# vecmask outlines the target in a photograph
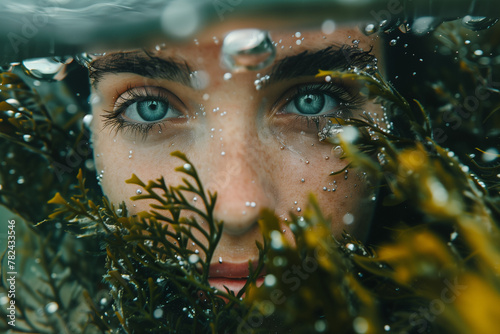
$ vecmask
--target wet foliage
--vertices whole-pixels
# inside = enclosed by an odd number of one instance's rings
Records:
[[[442,109],[405,98],[373,70],[355,69],[340,73],[322,69],[318,75],[360,81],[368,99],[380,105],[391,121],[384,127],[376,120],[377,116],[366,113],[362,118],[343,121],[343,132],[326,140],[342,147],[349,166],[359,168],[379,185],[377,200],[378,208],[371,237],[365,245],[346,233],[337,239],[331,235],[329,224],[312,196],[302,216],[295,216],[287,223],[295,238],[294,245],[285,238],[274,212],[263,211],[259,222],[264,238],[260,248],[259,266],[252,270],[245,289],[238,294],[214,290],[208,282],[209,265],[224,225],[214,219],[213,212],[217,196],[204,190],[194,167],[181,152],[173,153],[180,161],[176,172],[185,174],[182,185],[168,185],[162,178],[145,182],[133,175],[127,182],[142,189],[132,200],[154,202],[149,211],[130,217],[124,205],[117,206],[98,194],[85,176],[84,160],[61,173],[61,165],[67,166],[66,157],[85,137],[76,121],[57,117],[57,110],[49,113],[35,91],[14,73],[3,73],[0,109],[1,151],[4,163],[0,169],[2,203],[27,221],[22,257],[26,260],[19,272],[35,271],[34,276],[20,275],[18,279],[21,296],[16,297],[19,332],[62,333],[158,333],[165,332],[190,333],[313,333],[486,333],[495,331],[500,317],[500,234],[498,223],[500,219],[499,164],[494,158],[483,164],[463,152],[472,149],[476,155],[498,145],[498,93],[485,77],[489,73],[478,60],[466,58],[456,61],[467,84],[455,86],[461,96],[475,96],[478,86],[492,95],[459,130],[446,146],[436,129],[447,128]],[[427,100],[458,105],[453,87],[436,82],[433,88],[435,95]],[[460,146],[459,137],[474,137],[478,149]],[[266,275],[263,284],[257,288],[256,279],[265,265]],[[193,205],[187,200],[188,194],[197,196],[202,208]],[[7,326],[2,305],[0,327],[6,331]],[[7,290],[6,278],[2,277],[1,293]],[[448,150],[448,146],[457,146],[458,152]]]

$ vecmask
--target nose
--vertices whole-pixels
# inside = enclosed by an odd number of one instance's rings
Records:
[[[239,123],[235,116],[231,120],[230,116],[221,127],[220,137],[211,139],[207,152],[210,156],[210,168],[207,174],[207,189],[217,192],[217,199],[214,211],[214,218],[224,222],[224,233],[235,236],[242,235],[256,227],[260,210],[264,208],[275,209],[275,198],[273,194],[273,190],[271,170],[264,144],[258,138],[257,129],[247,121]]]

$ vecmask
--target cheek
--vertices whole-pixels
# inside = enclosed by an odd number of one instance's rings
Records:
[[[313,193],[317,200],[324,216],[331,221],[332,231],[336,236],[340,236],[344,230],[355,235],[361,239],[365,238],[369,228],[374,206],[373,198],[375,188],[364,172],[354,169],[350,169],[337,175],[329,175],[333,172],[342,170],[349,162],[344,159],[340,159],[342,152],[340,148],[330,144],[320,143],[316,140],[314,145],[309,144],[307,152],[287,151],[284,147],[283,163],[275,173],[279,180],[280,204],[276,213],[282,217],[287,217],[289,212],[301,216],[309,200],[309,195]]]

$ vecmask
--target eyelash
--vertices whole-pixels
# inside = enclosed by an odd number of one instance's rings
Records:
[[[305,122],[308,127],[311,122],[315,122],[318,131],[328,119],[335,118],[346,119],[353,116],[353,112],[361,109],[366,101],[364,97],[357,92],[351,92],[354,90],[341,82],[332,82],[330,83],[311,83],[299,86],[292,89],[292,93],[284,93],[286,94],[291,94],[285,99],[285,103],[281,102],[282,98],[280,98],[273,108],[279,109],[278,113],[286,107],[289,103],[293,103],[294,99],[305,93],[316,93],[325,94],[336,100],[340,106],[331,113],[317,116],[308,116],[295,114],[297,120]],[[277,103],[281,106],[276,107]]]
[[[334,118],[347,118],[351,117],[354,111],[361,108],[365,100],[360,94],[351,92],[353,89],[340,82],[330,83],[309,83],[298,86],[286,93],[289,97],[286,98],[280,97],[272,108],[273,110],[280,109],[273,114],[279,114],[289,103],[293,103],[294,99],[305,93],[313,93],[325,94],[337,101],[339,103],[339,107],[329,114],[316,116],[309,116],[294,114],[295,118],[299,121],[305,122],[308,127],[312,121],[318,129],[329,119]],[[144,140],[146,138],[154,126],[158,126],[160,131],[162,130],[165,122],[164,120],[156,122],[146,123],[140,123],[127,121],[123,116],[127,108],[134,103],[149,100],[167,101],[171,103],[169,95],[165,89],[158,87],[135,87],[129,86],[125,91],[126,93],[122,94],[116,93],[120,96],[115,103],[115,108],[112,110],[105,110],[104,120],[104,127],[109,127],[117,133],[121,131],[126,131],[133,135],[141,134]],[[122,96],[127,93],[126,99]]]
[[[140,88],[128,86],[125,92],[128,95],[127,98],[122,98],[123,94],[117,93],[120,97],[116,100],[114,110],[105,110],[106,114],[102,116],[105,118],[104,124],[104,128],[109,127],[117,133],[121,131],[126,131],[133,135],[141,134],[144,140],[154,126],[158,126],[160,131],[163,129],[164,121],[153,122],[149,123],[139,123],[127,121],[123,116],[123,115],[127,108],[134,103],[149,100],[155,99],[159,101],[165,101],[169,102],[169,95],[164,88],[157,87],[140,87]],[[139,91],[144,89],[144,93]],[[119,99],[123,99],[122,103]]]

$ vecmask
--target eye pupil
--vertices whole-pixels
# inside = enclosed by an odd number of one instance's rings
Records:
[[[137,103],[137,111],[140,117],[144,120],[150,122],[157,121],[165,117],[169,109],[169,103],[165,101],[151,100],[146,100]]]
[[[324,94],[315,94],[307,93],[297,96],[294,100],[295,106],[300,113],[305,114],[317,114],[322,111],[325,104],[325,99]]]

